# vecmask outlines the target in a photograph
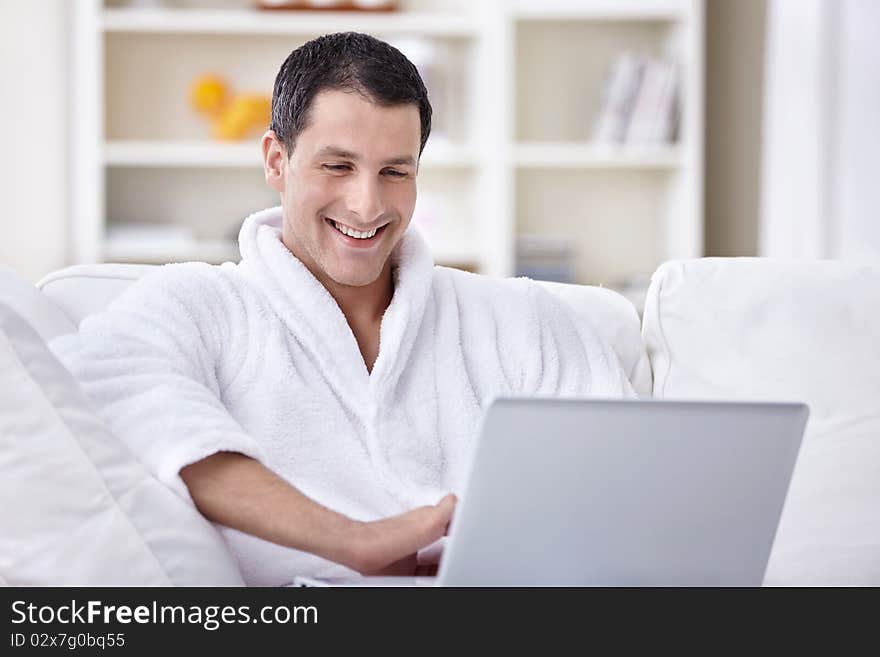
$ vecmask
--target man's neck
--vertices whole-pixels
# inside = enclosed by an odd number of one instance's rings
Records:
[[[379,352],[380,330],[382,316],[390,304],[393,293],[393,281],[389,259],[377,280],[367,286],[350,286],[342,285],[325,276],[322,272],[312,272],[336,301],[344,316],[353,334],[364,361],[367,371],[371,373]]]
[[[338,283],[328,276],[307,253],[301,253],[299,249],[284,236],[282,241],[291,253],[300,260],[312,274],[327,290],[334,299],[354,332],[380,323],[382,317],[390,304],[394,290],[390,257],[376,280],[364,286],[351,286]]]
[[[351,286],[339,284],[322,273],[313,273],[334,299],[337,303],[352,328],[370,325],[379,322],[390,304],[393,294],[393,283],[390,258],[378,278],[373,282],[364,286]]]
[[[331,278],[305,253],[300,253],[294,242],[283,235],[282,241],[291,253],[300,260],[318,281],[324,286],[340,308],[354,336],[365,363],[368,372],[372,372],[373,365],[378,356],[381,320],[393,297],[394,285],[390,258],[386,261],[380,274],[375,281],[363,286],[351,286],[338,283]]]

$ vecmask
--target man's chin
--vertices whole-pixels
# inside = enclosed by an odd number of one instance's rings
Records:
[[[355,271],[327,272],[332,281],[338,285],[349,287],[363,287],[368,286],[376,282],[381,273],[381,268],[378,272],[374,271]]]
[[[337,252],[329,253],[325,252],[328,257],[324,257],[322,270],[325,277],[337,285],[349,287],[363,287],[373,285],[382,277],[391,255],[385,255],[384,260],[379,253],[364,254],[354,254],[347,252],[341,253]]]

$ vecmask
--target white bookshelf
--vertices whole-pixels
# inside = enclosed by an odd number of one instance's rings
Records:
[[[637,170],[642,169],[675,170],[681,166],[684,154],[676,147],[637,148],[628,146],[617,147],[613,146],[572,143],[521,143],[517,145],[514,154],[515,166],[521,169],[554,169]]]
[[[417,36],[442,46],[450,72],[446,82],[458,89],[457,101],[449,107],[435,107],[435,124],[440,126],[427,145],[419,170],[419,196],[433,199],[441,217],[426,232],[438,262],[495,275],[512,275],[515,270],[515,238],[518,233],[566,236],[578,251],[577,282],[610,285],[647,275],[665,259],[702,256],[703,96],[703,0],[482,0],[403,0],[401,12],[377,14],[334,12],[262,12],[249,8],[247,0],[188,0],[150,9],[128,8],[120,1],[82,0],[77,3],[71,66],[75,89],[72,151],[75,158],[73,252],[76,262],[204,260],[214,262],[237,257],[231,236],[246,213],[277,202],[262,181],[259,145],[255,138],[238,144],[211,141],[207,125],[187,109],[188,82],[206,71],[222,73],[236,91],[270,92],[275,73],[288,52],[315,35],[344,30],[366,31],[391,41]],[[609,60],[624,47],[673,58],[682,66],[684,102],[679,138],[674,144],[652,147],[596,146],[588,138]],[[112,238],[110,225],[151,221],[187,224],[192,240],[151,240],[145,244]]]
[[[262,167],[261,152],[258,145],[250,141],[243,143],[224,143],[201,140],[149,141],[127,140],[105,141],[103,162],[105,166],[122,167],[149,167],[164,168],[187,167],[228,168]],[[420,163],[421,169],[472,168],[476,162],[475,154],[467,147],[431,144],[425,148]]]
[[[154,241],[119,239],[108,237],[105,243],[104,253],[107,260],[114,262],[125,262],[160,263],[176,260],[195,260],[213,262],[220,262],[235,259],[239,256],[234,242],[226,240],[194,240],[180,241],[176,240]]]
[[[349,30],[388,35],[414,35],[432,37],[478,37],[479,29],[467,15],[439,11],[401,12],[375,15],[355,12],[262,12],[247,8],[215,10],[171,7],[155,9],[125,8],[108,8],[102,12],[101,27],[107,33],[209,34],[230,35],[270,35],[303,36]]]
[[[620,288],[630,285],[627,295],[640,307],[650,273],[665,259],[699,257],[703,251],[703,87],[704,49],[703,4],[701,0],[515,0],[511,13],[513,49],[512,60],[514,123],[512,156],[515,232],[560,237],[576,252],[576,281]],[[662,146],[595,145],[590,141],[592,124],[586,118],[596,115],[610,61],[624,49],[678,64],[683,97],[678,137],[674,143]]]
[[[249,168],[261,166],[261,153],[252,142],[228,144],[200,141],[158,141],[119,140],[106,142],[104,148],[104,166],[121,167],[151,167],[162,168],[185,167]]]
[[[635,22],[654,21],[684,21],[689,19],[693,8],[688,0],[512,0],[513,14],[518,20],[543,21],[631,21]]]

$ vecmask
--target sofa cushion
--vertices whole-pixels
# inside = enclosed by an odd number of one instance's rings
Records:
[[[71,332],[76,329],[76,325],[53,301],[43,294],[29,282],[17,274],[9,266],[0,265],[0,303],[4,304],[10,308],[35,329],[42,339],[47,342],[56,336]]]
[[[114,438],[91,410],[74,379],[51,354],[38,334],[6,304],[0,304],[0,500],[0,578],[12,585],[237,585],[243,584],[235,564],[217,530],[191,506],[153,478],[120,441]]]
[[[743,258],[707,258],[667,263],[654,273],[646,302],[643,333],[654,372],[654,396],[660,398],[779,400],[805,401],[810,407],[810,417],[764,581],[769,584],[880,585],[880,338],[880,268],[828,261],[806,262]]]

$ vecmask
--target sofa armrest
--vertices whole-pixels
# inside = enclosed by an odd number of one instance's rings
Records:
[[[85,317],[106,307],[131,284],[157,267],[157,265],[115,264],[99,264],[97,265],[75,265],[51,273],[38,282],[36,286],[44,296],[54,302],[72,324],[74,330]]]

